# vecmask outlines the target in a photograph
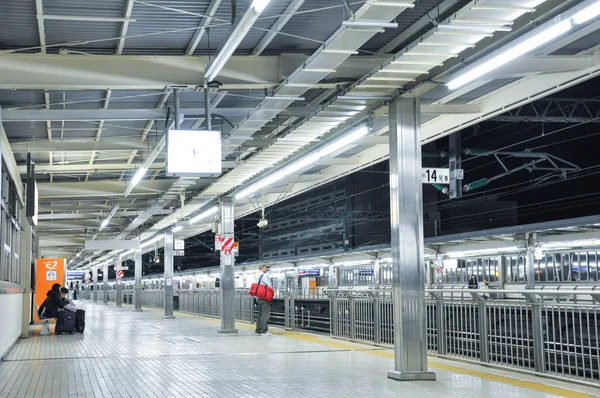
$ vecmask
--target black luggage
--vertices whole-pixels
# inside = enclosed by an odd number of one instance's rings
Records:
[[[80,333],[84,333],[85,325],[85,311],[80,309],[77,309],[75,313],[75,327],[76,331]]]
[[[55,334],[58,335],[62,333],[69,333],[71,334],[75,332],[75,317],[76,319],[75,313],[67,310],[62,310],[58,312],[58,314],[55,329]]]

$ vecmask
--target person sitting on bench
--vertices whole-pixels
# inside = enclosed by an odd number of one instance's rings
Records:
[[[64,309],[69,310],[67,311],[75,312],[77,308],[76,307],[72,300],[71,301],[68,297],[69,291],[66,287],[62,287],[60,290],[60,296],[61,300],[64,305]]]
[[[52,287],[52,289],[47,294],[47,298],[45,302],[45,316],[49,318],[56,318],[58,315],[58,309],[63,308],[66,304],[62,301],[60,289],[61,288],[60,284],[56,283]]]

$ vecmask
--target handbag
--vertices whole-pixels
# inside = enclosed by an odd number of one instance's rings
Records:
[[[268,301],[272,301],[274,294],[274,290],[269,286],[262,284],[261,283],[263,275],[261,275],[259,279],[258,283],[252,283],[249,293],[252,296]]]

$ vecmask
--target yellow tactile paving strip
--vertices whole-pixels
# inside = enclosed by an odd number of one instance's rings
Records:
[[[575,398],[596,398],[600,396],[600,389],[597,395],[593,395],[546,384],[504,376],[492,373],[451,365],[429,360],[428,365],[430,368],[443,370],[448,372],[467,375],[483,379],[528,389],[564,397]],[[376,349],[372,346],[349,342],[337,341],[308,333],[304,333],[285,331],[271,331],[276,335],[326,346],[334,348],[357,351],[362,351],[368,354],[382,357],[390,359],[394,359],[394,353],[386,349]],[[177,313],[181,315],[198,318],[212,322],[220,322],[219,319],[212,318],[183,313]],[[245,323],[236,323],[236,327],[246,329],[254,330],[254,325]]]

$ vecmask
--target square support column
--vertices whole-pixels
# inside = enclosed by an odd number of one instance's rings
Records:
[[[135,287],[134,294],[134,312],[141,312],[142,310],[141,306],[142,284],[142,254],[141,250],[135,250],[134,255],[134,276],[135,282],[134,289]]]
[[[421,152],[420,117],[420,104],[418,99],[395,98],[389,106],[390,136],[390,158],[391,236],[393,279],[393,309],[395,348],[395,369],[388,372],[388,377],[397,380],[435,380],[436,374],[428,371],[427,364],[426,316],[425,293],[425,272],[424,255],[422,193],[421,171],[422,167]]]
[[[92,271],[93,271],[93,302],[96,303],[97,303],[98,299],[98,267],[96,266],[95,265]]]
[[[526,265],[527,284],[526,288],[530,289],[534,289],[535,281],[536,270],[535,251],[535,241],[536,237],[535,233],[531,234],[527,234]]]
[[[164,314],[163,319],[170,319],[174,318],[173,313],[173,257],[173,234],[170,230],[164,234],[164,310]]]
[[[220,282],[221,298],[222,305],[221,314],[221,328],[218,333],[235,333],[239,332],[235,328],[235,313],[234,270],[233,272],[235,258],[233,253],[229,254],[225,254],[221,249],[220,260],[221,278]],[[225,240],[230,239],[234,239],[234,206],[231,198],[223,198],[221,202],[221,230],[222,236]]]
[[[108,298],[109,300],[108,293],[108,270],[109,268],[108,263],[105,263],[103,269],[103,302],[104,304],[108,304]]]
[[[29,338],[29,326],[32,319],[32,294],[31,283],[32,261],[32,227],[27,221],[25,209],[22,209],[21,214],[21,220],[24,220],[23,229],[21,235],[19,256],[20,274],[20,283],[23,290],[22,303],[22,327],[21,338]]]
[[[122,305],[122,281],[116,275],[116,307],[121,309]],[[127,264],[125,262],[121,262],[121,268],[123,268],[124,264]]]

